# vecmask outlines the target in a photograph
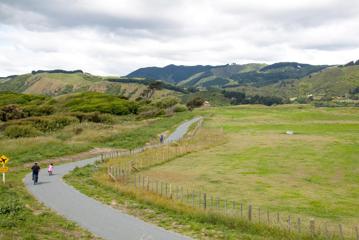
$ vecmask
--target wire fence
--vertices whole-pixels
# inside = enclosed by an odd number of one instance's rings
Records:
[[[139,174],[134,174],[127,169],[123,169],[119,167],[108,167],[108,174],[113,181],[132,187],[136,190],[151,192],[169,200],[179,202],[194,208],[206,211],[210,211],[222,214],[226,216],[236,217],[247,220],[254,223],[266,224],[270,226],[277,226],[289,232],[294,232],[308,234],[314,237],[321,237],[324,239],[352,239],[359,240],[359,231],[358,226],[347,227],[342,224],[337,224],[321,221],[317,221],[313,218],[293,215],[285,215],[278,212],[271,212],[270,210],[237,201],[230,200],[216,196],[208,194],[204,192],[158,180]]]
[[[358,226],[345,226],[344,224],[328,222],[307,217],[271,211],[251,204],[230,200],[201,191],[151,178],[140,174],[140,171],[166,162],[189,153],[200,150],[206,147],[216,145],[216,138],[212,136],[204,135],[203,138],[207,140],[207,145],[198,147],[185,141],[181,141],[174,144],[162,145],[164,144],[154,144],[128,151],[106,153],[101,155],[102,160],[117,158],[126,157],[115,166],[108,167],[108,174],[111,179],[117,182],[130,187],[137,191],[144,191],[149,192],[170,200],[198,209],[208,212],[212,212],[227,216],[233,217],[255,223],[265,224],[269,226],[279,227],[289,232],[293,232],[308,235],[316,238],[329,239],[352,239],[359,240],[359,230]],[[198,123],[188,136],[191,138],[196,134],[202,123]],[[144,153],[146,149],[147,151],[142,157],[137,157],[139,153]]]

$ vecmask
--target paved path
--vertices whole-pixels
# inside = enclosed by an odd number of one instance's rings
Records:
[[[145,222],[134,217],[112,208],[81,193],[72,187],[68,185],[63,181],[62,177],[68,173],[76,167],[82,167],[86,165],[91,164],[100,159],[100,157],[96,157],[80,161],[64,164],[59,166],[55,166],[55,175],[49,177],[45,168],[40,172],[39,179],[40,182],[36,185],[33,185],[30,173],[25,177],[24,182],[29,191],[41,202],[65,217],[77,223],[96,235],[105,239],[114,240],[164,240],[191,239],[189,238],[163,229],[154,225]],[[187,132],[190,125],[201,118],[195,118],[182,124],[164,141],[167,143],[178,140]]]

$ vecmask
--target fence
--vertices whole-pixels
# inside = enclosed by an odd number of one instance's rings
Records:
[[[138,148],[125,151],[112,151],[107,153],[103,153],[100,155],[101,161],[104,161],[108,159],[121,158],[119,157],[129,156],[144,152],[145,150],[162,148],[165,146],[169,146],[174,143],[169,142],[171,143],[164,144],[158,143],[153,144],[149,144],[143,147]],[[176,142],[175,146],[181,145],[180,150],[181,154],[187,153],[192,150],[188,143],[186,143],[185,138],[184,138],[179,141]],[[203,118],[201,118],[197,123],[194,129],[191,131],[187,133],[187,139],[189,139],[193,138],[196,134],[198,130],[203,124]],[[128,162],[127,164],[128,169],[132,168],[131,166],[131,162]],[[156,157],[156,162],[159,163],[158,159],[160,158]],[[136,165],[140,164],[139,161],[136,161]],[[165,153],[166,152],[162,153],[163,157],[164,158]],[[152,165],[153,161],[149,163]],[[169,151],[171,150],[167,150],[167,154]],[[132,162],[133,166],[134,162]]]
[[[122,169],[118,167],[108,167],[108,174],[113,180],[125,185],[130,186],[137,190],[151,192],[165,198],[185,204],[191,207],[222,214],[226,216],[237,217],[241,219],[245,219],[251,222],[265,224],[272,226],[277,226],[290,232],[294,232],[308,234],[326,239],[354,239],[359,240],[359,231],[357,226],[350,228],[340,224],[335,225],[310,219],[292,215],[284,215],[278,212],[273,213],[268,210],[250,204],[246,204],[236,201],[228,200],[199,191],[150,178],[139,174],[133,174],[126,169]]]
[[[182,141],[176,144],[170,144],[165,146],[160,144],[156,144],[124,152],[114,152],[102,155],[102,160],[110,158],[133,157],[120,162],[118,166],[110,166],[108,169],[108,174],[112,180],[130,187],[137,191],[147,191],[167,199],[181,203],[193,208],[208,212],[212,212],[244,220],[255,223],[265,224],[270,226],[279,227],[289,232],[304,234],[325,239],[352,239],[359,240],[359,231],[358,226],[349,227],[342,224],[337,224],[320,221],[310,218],[293,215],[287,215],[277,212],[272,212],[266,209],[249,204],[241,202],[225,199],[199,191],[150,178],[138,173],[142,170],[166,162],[194,151],[209,147],[217,142],[218,138],[206,135],[202,136],[207,144],[206,146],[189,145],[187,141]],[[198,132],[199,123],[189,136],[191,137]],[[154,152],[143,154],[142,159],[139,153],[143,153],[145,150]]]

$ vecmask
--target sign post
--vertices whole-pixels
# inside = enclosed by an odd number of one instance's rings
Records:
[[[0,158],[0,162],[2,165],[2,167],[0,167],[0,172],[1,172],[3,176],[2,178],[4,185],[6,181],[6,171],[7,173],[9,169],[10,168],[6,167],[6,163],[9,161],[9,157],[8,159],[5,155],[2,155]]]

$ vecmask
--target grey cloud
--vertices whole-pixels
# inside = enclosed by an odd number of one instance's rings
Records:
[[[359,1],[355,0],[311,0],[290,1],[280,0],[267,1],[257,0],[170,0],[97,0],[0,0],[0,53],[2,51],[0,75],[18,73],[44,68],[81,68],[92,73],[107,74],[127,74],[129,70],[150,65],[187,64],[222,64],[234,62],[244,63],[248,61],[261,62],[285,61],[290,60],[323,64],[342,63],[359,56]]]
[[[135,17],[116,15],[111,15],[98,11],[90,11],[83,6],[74,4],[76,1],[57,0],[53,1],[29,0],[18,0],[14,1],[10,0],[4,0],[0,5],[0,19],[1,19],[9,24],[21,24],[30,29],[40,30],[43,29],[47,30],[80,27],[97,27],[115,31],[121,31],[124,29],[152,29],[157,30],[175,27],[176,22],[164,21],[160,18],[152,18],[145,16],[139,18]],[[7,12],[10,10],[14,10],[11,12]]]

